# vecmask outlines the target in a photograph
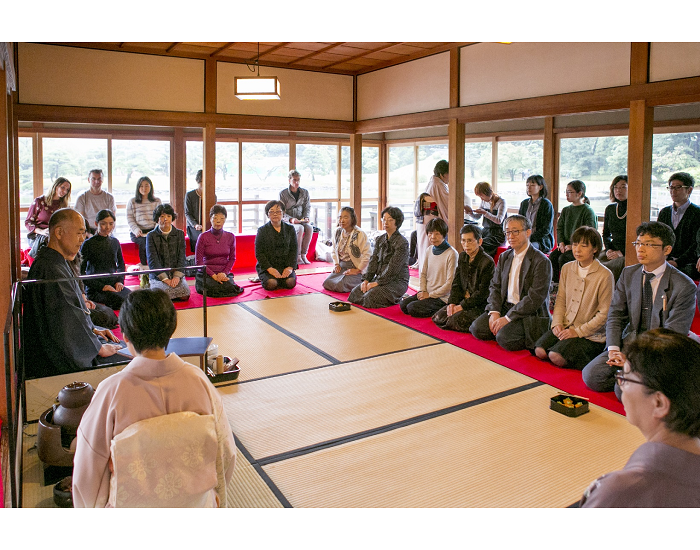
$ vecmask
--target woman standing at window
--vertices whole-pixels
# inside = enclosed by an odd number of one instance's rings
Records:
[[[428,236],[425,229],[429,221],[438,217],[448,222],[448,201],[449,165],[447,160],[439,160],[434,167],[434,173],[431,177],[426,187],[425,192],[420,195],[414,209],[414,214],[416,222],[416,237],[417,263],[416,267],[420,270],[424,262],[425,254],[429,247]]]

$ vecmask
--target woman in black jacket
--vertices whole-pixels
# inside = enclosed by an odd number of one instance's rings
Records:
[[[282,222],[285,209],[284,204],[277,200],[271,200],[265,206],[265,213],[270,221],[259,228],[255,239],[256,271],[265,290],[290,289],[296,285],[296,276],[295,271],[297,267],[298,247],[296,233],[292,225]]]
[[[157,224],[155,228],[146,235],[146,243],[149,269],[171,268],[170,271],[149,274],[150,287],[164,290],[172,300],[187,300],[190,296],[190,289],[186,281],[183,270],[187,267],[184,232],[171,224],[178,217],[172,206],[168,203],[157,206],[153,213],[153,219]]]
[[[535,248],[547,255],[552,250],[554,246],[553,223],[554,211],[552,203],[547,199],[548,193],[547,185],[544,179],[541,175],[532,175],[526,179],[526,188],[529,198],[521,202],[518,214],[529,219],[532,226],[532,233],[530,239],[530,244]]]

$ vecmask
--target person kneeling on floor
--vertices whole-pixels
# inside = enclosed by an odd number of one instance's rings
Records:
[[[446,240],[448,227],[445,221],[439,218],[432,218],[425,227],[430,247],[425,253],[423,265],[420,271],[420,290],[417,294],[402,299],[399,306],[404,313],[413,317],[430,317],[443,308],[447,302],[454,277],[458,253]]]

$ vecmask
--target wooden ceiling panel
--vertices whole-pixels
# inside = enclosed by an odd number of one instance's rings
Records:
[[[471,43],[435,42],[261,42],[259,46],[261,66],[266,66],[295,69],[305,69],[342,74],[360,74],[373,70],[390,66],[466,45]],[[201,59],[213,58],[230,62],[245,63],[254,61],[258,53],[258,42],[172,42],[132,42],[50,43],[59,45],[107,50],[154,54],[178,57],[189,57]]]

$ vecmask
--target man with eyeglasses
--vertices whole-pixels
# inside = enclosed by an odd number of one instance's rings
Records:
[[[698,250],[698,233],[700,229],[700,208],[690,201],[690,197],[694,188],[694,178],[686,172],[677,172],[670,176],[668,183],[668,189],[672,198],[673,204],[660,210],[658,217],[658,221],[666,224],[673,228],[675,236],[675,243],[667,262],[695,280],[700,279],[700,273],[697,268],[698,258],[700,254]]]
[[[639,264],[624,268],[617,282],[607,319],[606,330],[607,349],[583,368],[582,375],[583,381],[592,390],[602,392],[614,390],[620,399],[620,389],[615,380],[615,372],[624,365],[628,348],[638,335],[648,330],[662,327],[687,336],[695,314],[696,298],[696,286],[689,277],[668,263],[666,259],[673,248],[675,236],[670,226],[660,222],[646,222],[637,227],[634,247]]]
[[[531,225],[528,219],[521,215],[512,215],[506,219],[506,238],[510,248],[501,254],[489,287],[489,296],[485,312],[472,323],[469,330],[474,337],[481,340],[496,340],[501,347],[510,351],[533,349],[536,342],[549,328],[551,319],[549,311],[549,290],[552,274],[552,266],[547,256],[530,245]]]
[[[102,189],[103,177],[103,171],[100,169],[91,169],[88,175],[89,188],[77,197],[74,209],[81,213],[88,225],[88,230],[93,236],[96,231],[95,221],[97,213],[106,209],[116,214],[116,205],[113,195]]]

